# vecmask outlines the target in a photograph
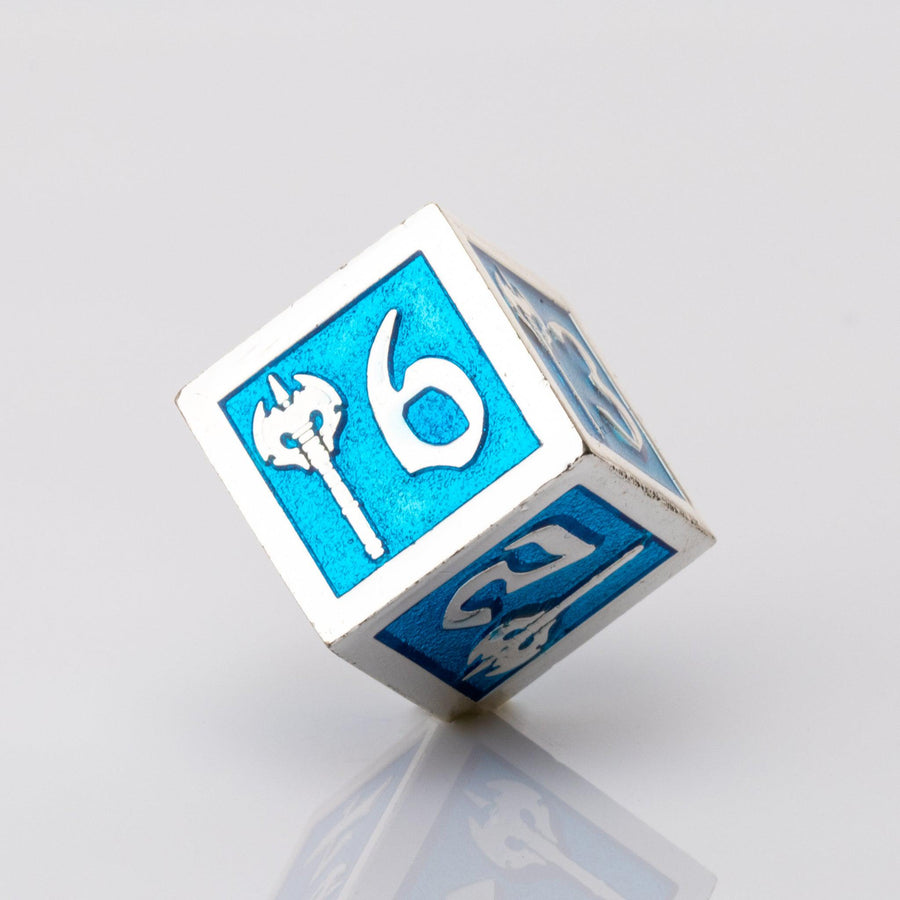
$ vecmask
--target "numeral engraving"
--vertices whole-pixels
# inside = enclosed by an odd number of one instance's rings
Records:
[[[435,357],[424,357],[411,364],[403,374],[401,388],[395,389],[391,377],[391,351],[398,331],[398,310],[392,309],[384,317],[370,349],[367,370],[367,386],[371,409],[389,447],[406,471],[412,474],[427,468],[442,466],[463,469],[475,456],[482,440],[485,414],[482,399],[466,373],[457,365],[446,359]],[[446,395],[456,403],[467,419],[467,427],[461,435],[444,444],[432,444],[422,440],[412,431],[405,415],[411,403],[430,389]]]
[[[479,675],[494,677],[504,675],[525,664],[541,653],[548,643],[551,630],[564,611],[641,553],[644,548],[643,543],[637,543],[562,599],[553,598],[543,610],[525,615],[501,615],[497,624],[476,643],[469,655],[465,681]],[[560,525],[552,524],[540,527],[506,546],[504,552],[513,551],[534,543],[554,558],[550,562],[526,572],[514,572],[506,560],[501,560],[469,578],[453,595],[444,614],[443,627],[448,630],[488,625],[497,618],[487,605],[467,610],[466,605],[483,588],[493,582],[502,582],[504,597],[586,558],[597,547],[582,540]]]
[[[536,544],[556,558],[546,564],[525,572],[513,572],[506,559],[497,562],[468,579],[454,594],[444,614],[443,627],[448,630],[489,624],[493,617],[490,609],[484,606],[469,610],[464,608],[474,595],[493,581],[502,581],[507,595],[583,559],[595,550],[595,546],[581,540],[560,525],[552,524],[538,528],[504,548],[504,552],[514,551],[530,544]]]

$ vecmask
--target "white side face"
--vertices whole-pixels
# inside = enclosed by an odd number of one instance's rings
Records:
[[[584,450],[580,437],[448,222],[432,205],[416,214],[264,327],[186,387],[177,398],[180,409],[276,566],[321,636],[330,643],[375,614],[573,463]]]

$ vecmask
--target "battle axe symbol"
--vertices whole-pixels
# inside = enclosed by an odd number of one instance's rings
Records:
[[[259,401],[253,416],[252,433],[256,447],[265,463],[278,469],[299,468],[309,472],[316,471],[321,475],[345,518],[363,544],[367,555],[374,560],[384,555],[384,547],[333,464],[331,457],[335,452],[335,437],[343,422],[345,412],[339,395],[332,385],[320,378],[307,374],[294,374],[293,379],[300,386],[290,394],[275,375],[268,375],[268,383],[276,404],[267,411],[263,400]]]
[[[471,791],[465,791],[467,797],[483,812],[484,820],[480,821],[474,817],[469,818],[470,832],[475,842],[485,855],[501,869],[513,870],[535,865],[549,865],[555,867],[576,881],[593,896],[605,900],[625,900],[603,880],[586,870],[563,852],[551,827],[549,810],[538,792],[523,783],[501,778],[487,783],[486,787],[493,793],[493,797],[483,797]]]

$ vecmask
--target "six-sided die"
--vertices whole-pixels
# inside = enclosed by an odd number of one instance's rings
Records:
[[[709,547],[714,542],[638,419],[560,299],[431,205],[421,210],[284,312],[187,386],[176,400],[182,413],[314,627],[336,653],[446,719],[475,706],[495,707]]]

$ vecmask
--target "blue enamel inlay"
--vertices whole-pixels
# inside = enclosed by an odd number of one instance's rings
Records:
[[[477,746],[466,762],[420,850],[397,896],[413,900],[464,896],[542,900],[597,898],[596,882],[584,884],[588,877],[596,879],[617,895],[628,900],[673,900],[680,886],[525,773],[485,747]]]
[[[525,329],[534,349],[554,376],[555,381],[589,433],[663,486],[679,496],[684,495],[612,379],[567,311],[533,286],[472,243],[473,248],[500,293]]]
[[[221,407],[258,470],[337,595],[344,594],[536,450],[540,444],[494,368],[421,252],[383,279],[308,336],[277,357],[221,401]],[[463,371],[476,390],[484,406],[483,437],[472,459],[465,467],[434,466],[411,474],[401,465],[385,439],[370,408],[367,387],[367,359],[377,331],[390,310],[397,310],[399,323],[391,351],[392,377],[398,390],[404,373],[414,362],[431,356],[447,360]],[[253,442],[252,423],[256,406],[263,399],[268,410],[275,401],[267,379],[273,373],[288,390],[295,389],[294,374],[308,373],[328,382],[337,392],[345,410],[331,462],[383,544],[384,554],[373,560],[339,508],[321,475],[296,468],[278,468],[266,464]],[[426,391],[408,402],[405,415],[414,433],[423,441],[440,446],[454,440],[469,424],[454,402],[438,391]]]
[[[387,626],[376,636],[378,640],[407,657],[476,702],[608,604],[676,551],[582,486],[577,485]],[[547,551],[548,537],[555,535],[564,541],[568,553],[574,547],[573,560],[550,571],[562,554]],[[463,600],[451,626],[446,628],[448,611]],[[509,581],[517,578],[528,583],[510,587]],[[577,599],[567,605],[564,601],[577,594]],[[533,573],[529,581],[522,573]]]
[[[424,441],[433,444],[446,443],[459,437],[466,429],[468,422],[463,412],[451,398],[441,391],[433,389],[417,396],[406,408],[406,417],[414,433]]]

